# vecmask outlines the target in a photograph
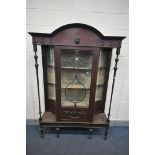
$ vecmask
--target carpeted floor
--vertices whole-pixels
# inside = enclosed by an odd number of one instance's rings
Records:
[[[129,130],[127,126],[117,127],[116,126],[110,127],[108,138],[105,142],[103,134],[104,133],[104,129],[97,129],[93,132],[92,139],[88,139],[88,130],[86,129],[65,129],[61,130],[59,139],[56,137],[55,130],[50,128],[46,130],[46,133],[44,138],[40,138],[39,131],[37,126],[28,125],[27,128],[27,137],[26,135],[27,143],[26,147],[27,153],[25,154],[30,155],[128,155],[129,153]]]

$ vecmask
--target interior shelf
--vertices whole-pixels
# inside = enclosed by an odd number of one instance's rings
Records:
[[[74,67],[66,66],[61,66],[61,69],[76,69]],[[78,67],[78,69],[83,70],[91,70],[93,68],[83,67]],[[54,68],[56,67],[53,65],[47,65],[47,67]],[[99,67],[97,68],[99,69],[106,69],[106,67],[101,66]]]
[[[86,70],[91,70],[93,68],[83,67],[78,67],[77,69],[83,70],[81,69]],[[74,67],[62,66],[61,69],[76,69]]]
[[[84,89],[84,88],[79,86],[75,84],[73,86],[73,84],[67,89]],[[104,85],[104,83],[99,83],[99,82],[95,85],[98,86]],[[49,85],[57,85],[53,82],[48,82]],[[66,88],[66,85],[61,85],[61,88],[64,89]],[[85,89],[90,89],[90,87],[86,85],[84,85],[85,87]]]
[[[79,108],[81,107],[84,108],[88,108],[89,104],[89,101],[85,102],[86,101],[82,102],[76,103],[76,107],[80,107]],[[64,107],[74,107],[74,103],[73,103],[69,101],[62,101],[61,106]]]
[[[81,86],[81,85],[76,84],[72,84],[68,87],[67,88],[70,89],[90,89],[90,87],[86,85],[84,85],[85,87],[86,88],[82,87]],[[61,88],[64,89],[67,87],[65,86],[67,85],[62,85]]]
[[[83,87],[80,87],[82,86],[77,84],[73,84],[69,86],[68,89],[84,89]],[[49,85],[55,85],[55,83],[53,82],[48,82]],[[61,85],[61,88],[64,89],[65,89],[67,85]],[[85,86],[84,84],[85,88],[86,89],[90,89],[90,87],[86,85]]]
[[[47,67],[50,67],[55,68],[55,65],[53,65],[47,64]]]
[[[69,101],[63,101],[62,103],[62,107],[72,107],[73,106],[74,108],[74,103],[73,103]],[[85,102],[83,102],[77,103],[77,106],[86,107],[88,106],[84,106],[89,104],[89,101]],[[49,96],[48,99],[51,99],[56,101],[56,98],[53,96]],[[103,99],[101,98],[95,98],[95,102],[100,101]]]
[[[49,99],[56,101],[56,98],[53,96],[48,96],[48,100]]]
[[[73,84],[68,88],[71,89],[84,89],[84,88],[80,87],[80,85]],[[104,85],[104,83],[99,83],[99,82],[96,84],[97,86]],[[49,85],[55,85],[55,83],[53,82],[48,82]],[[61,85],[62,90],[63,89],[66,88],[66,85]],[[86,89],[90,89],[90,87],[86,85],[85,86],[84,84],[85,88]]]

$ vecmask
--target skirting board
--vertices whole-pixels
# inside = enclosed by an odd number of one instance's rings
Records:
[[[110,122],[110,126],[129,126],[129,121],[127,120],[111,120]],[[38,120],[34,119],[26,119],[26,125],[38,125],[39,124]]]

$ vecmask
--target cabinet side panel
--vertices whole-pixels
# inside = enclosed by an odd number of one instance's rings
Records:
[[[51,88],[51,80],[56,80],[54,79],[52,79],[52,78],[54,74],[54,73],[49,70],[51,70],[51,66],[48,65],[50,64],[48,64],[50,60],[46,60],[51,58],[49,58],[50,56],[51,47],[53,50],[53,47],[47,46],[42,46],[42,56],[43,72],[44,87],[45,101],[45,111],[47,111],[55,113],[55,88],[56,87],[52,87],[53,88],[52,90]],[[53,85],[52,86],[54,86],[54,83],[56,83],[52,81],[53,83]]]

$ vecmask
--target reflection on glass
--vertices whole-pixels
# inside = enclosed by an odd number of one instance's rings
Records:
[[[99,64],[98,68],[97,81],[96,91],[95,100],[96,101],[102,100],[102,96],[104,84],[105,71],[106,67],[107,59],[106,61],[107,57],[107,53],[103,50],[101,50],[100,53]]]
[[[103,86],[104,85],[97,85],[96,89],[96,93],[95,100],[96,101],[102,100]]]
[[[48,84],[48,99],[56,100],[55,95],[55,85],[51,84]]]
[[[55,99],[55,73],[54,58],[54,51],[53,47],[49,47],[49,50],[47,52],[47,74],[48,88],[48,99],[56,100]]]

